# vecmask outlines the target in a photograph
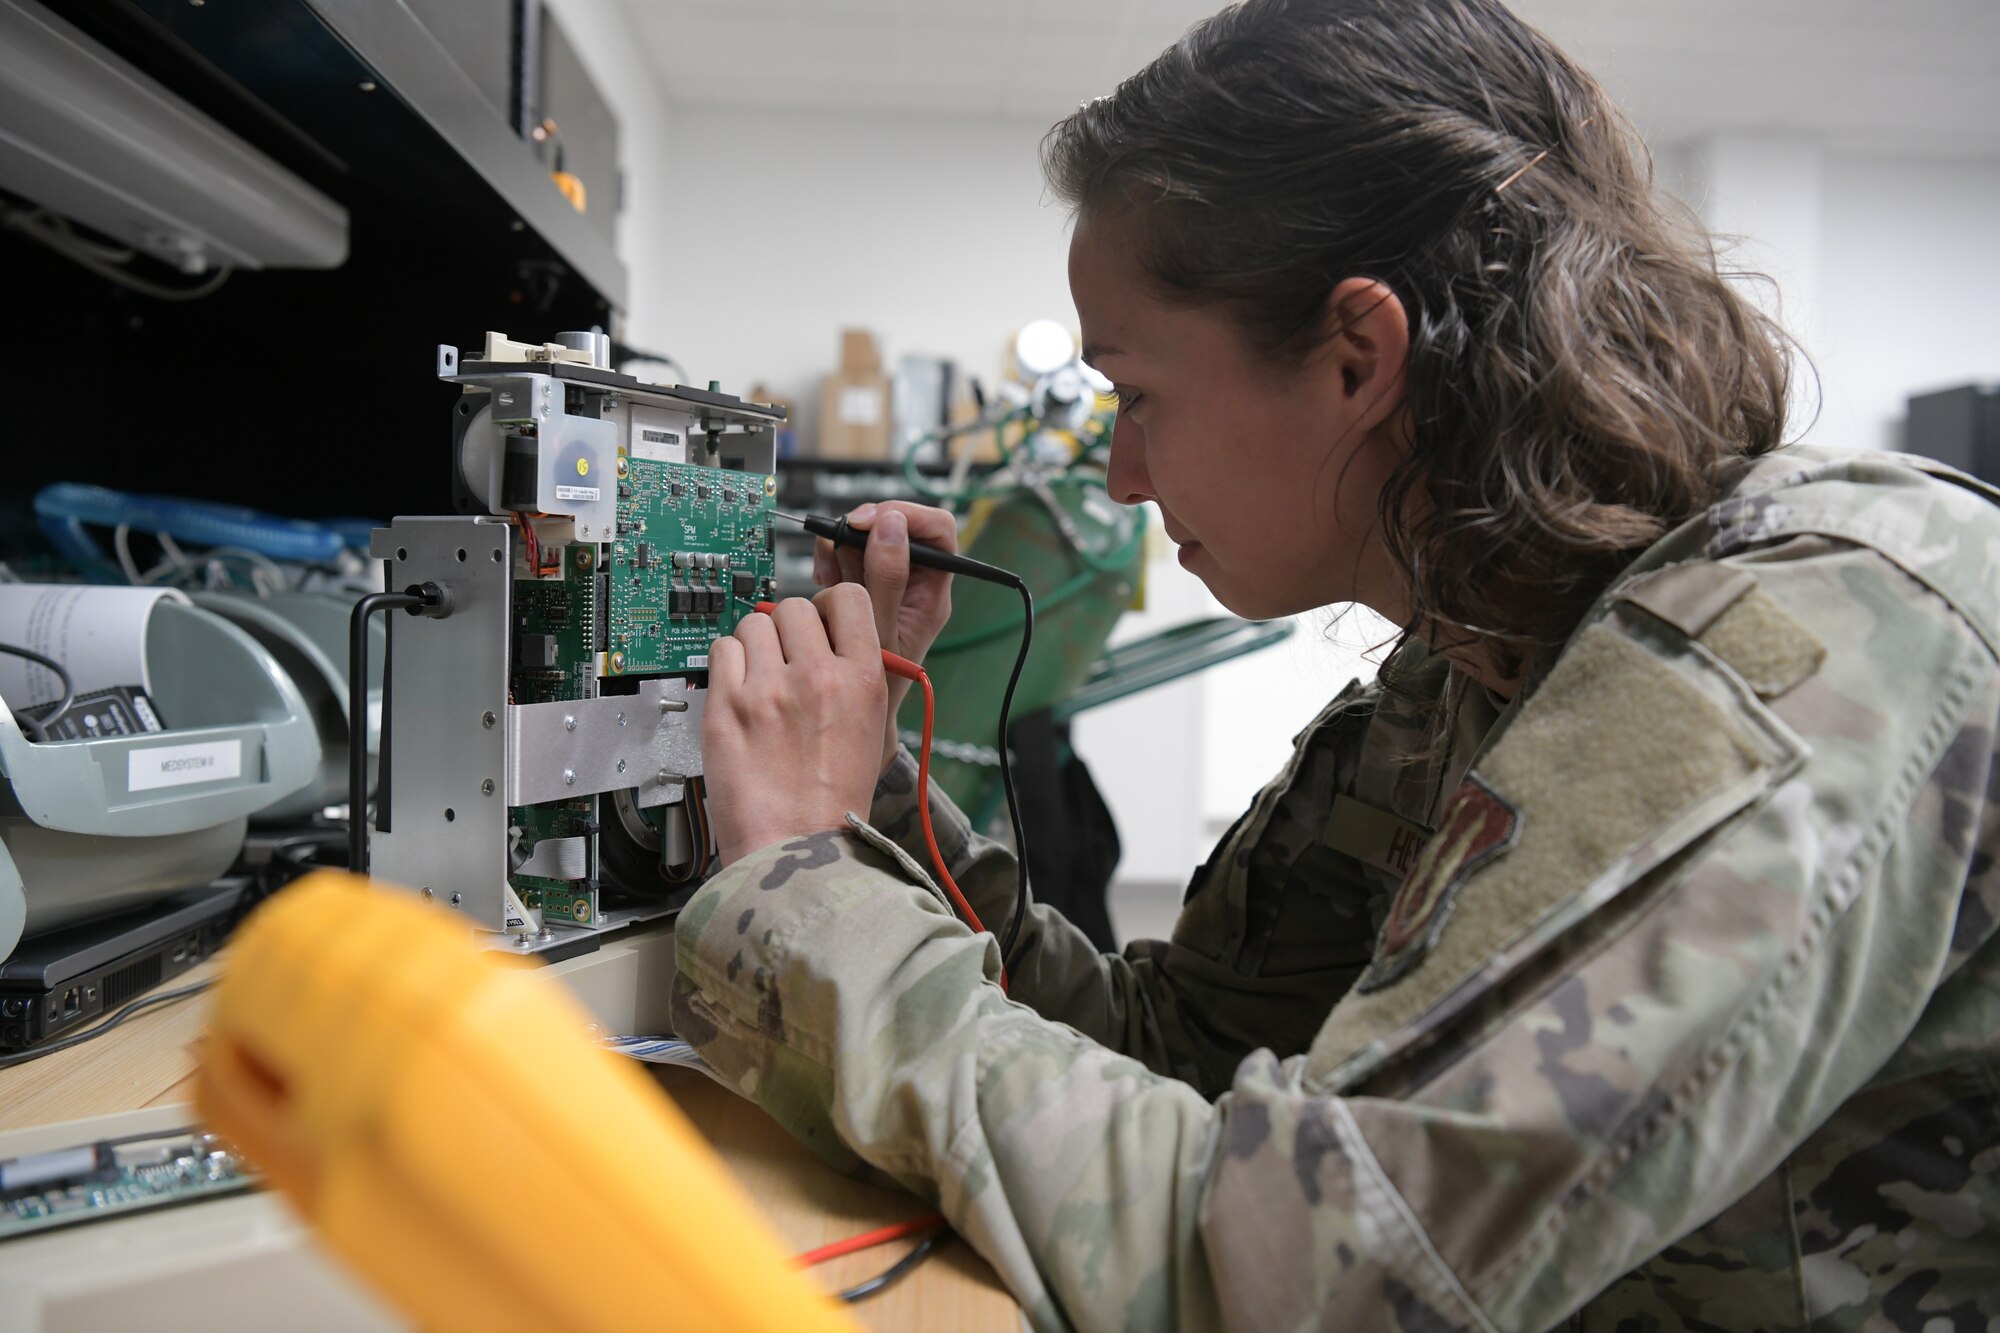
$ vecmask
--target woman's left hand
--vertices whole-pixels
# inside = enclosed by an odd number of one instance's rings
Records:
[[[717,640],[710,651],[709,686],[702,731],[708,811],[721,861],[725,866],[760,848],[788,838],[845,826],[847,812],[868,812],[878,776],[887,694],[880,644],[869,594],[859,584],[844,584],[821,591],[811,602],[788,598],[769,615],[755,614],[742,618],[733,635]]]

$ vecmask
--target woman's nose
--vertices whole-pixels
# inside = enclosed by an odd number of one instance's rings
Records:
[[[1134,505],[1155,498],[1144,464],[1144,431],[1123,417],[1115,423],[1106,480],[1107,491],[1112,498],[1121,504]]]

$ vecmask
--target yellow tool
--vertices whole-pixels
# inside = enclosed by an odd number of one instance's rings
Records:
[[[587,1038],[588,1013],[530,963],[477,948],[442,912],[336,872],[320,872],[280,893],[239,931],[218,989],[195,1092],[201,1117],[257,1164],[313,1225],[326,1244],[427,1331],[570,1330],[621,1333],[636,1329],[852,1333],[856,1326],[837,1302],[811,1288],[700,1135],[645,1075]],[[565,1256],[549,1253],[555,1237],[572,1247]]]

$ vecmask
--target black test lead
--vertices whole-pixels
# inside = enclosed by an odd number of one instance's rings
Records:
[[[1033,598],[1024,581],[1014,572],[912,540],[909,544],[910,562],[1014,589],[1022,598],[1024,615],[1020,647],[1002,699],[999,714],[998,756],[1017,860],[1017,882],[1014,909],[999,940],[1003,970],[1018,936],[1027,903],[1027,863],[1025,837],[1013,780],[1008,741],[1012,700],[1031,648],[1034,616]],[[808,532],[842,546],[865,549],[869,532],[852,526],[845,517],[833,518],[820,515],[794,515],[773,509],[771,515],[799,524]]]

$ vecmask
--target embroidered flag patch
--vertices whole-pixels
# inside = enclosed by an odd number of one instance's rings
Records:
[[[1371,964],[1356,984],[1357,991],[1368,992],[1389,986],[1417,966],[1435,942],[1450,915],[1456,896],[1473,873],[1514,845],[1520,835],[1520,812],[1475,774],[1468,774],[1448,803],[1442,820],[1393,900]]]

